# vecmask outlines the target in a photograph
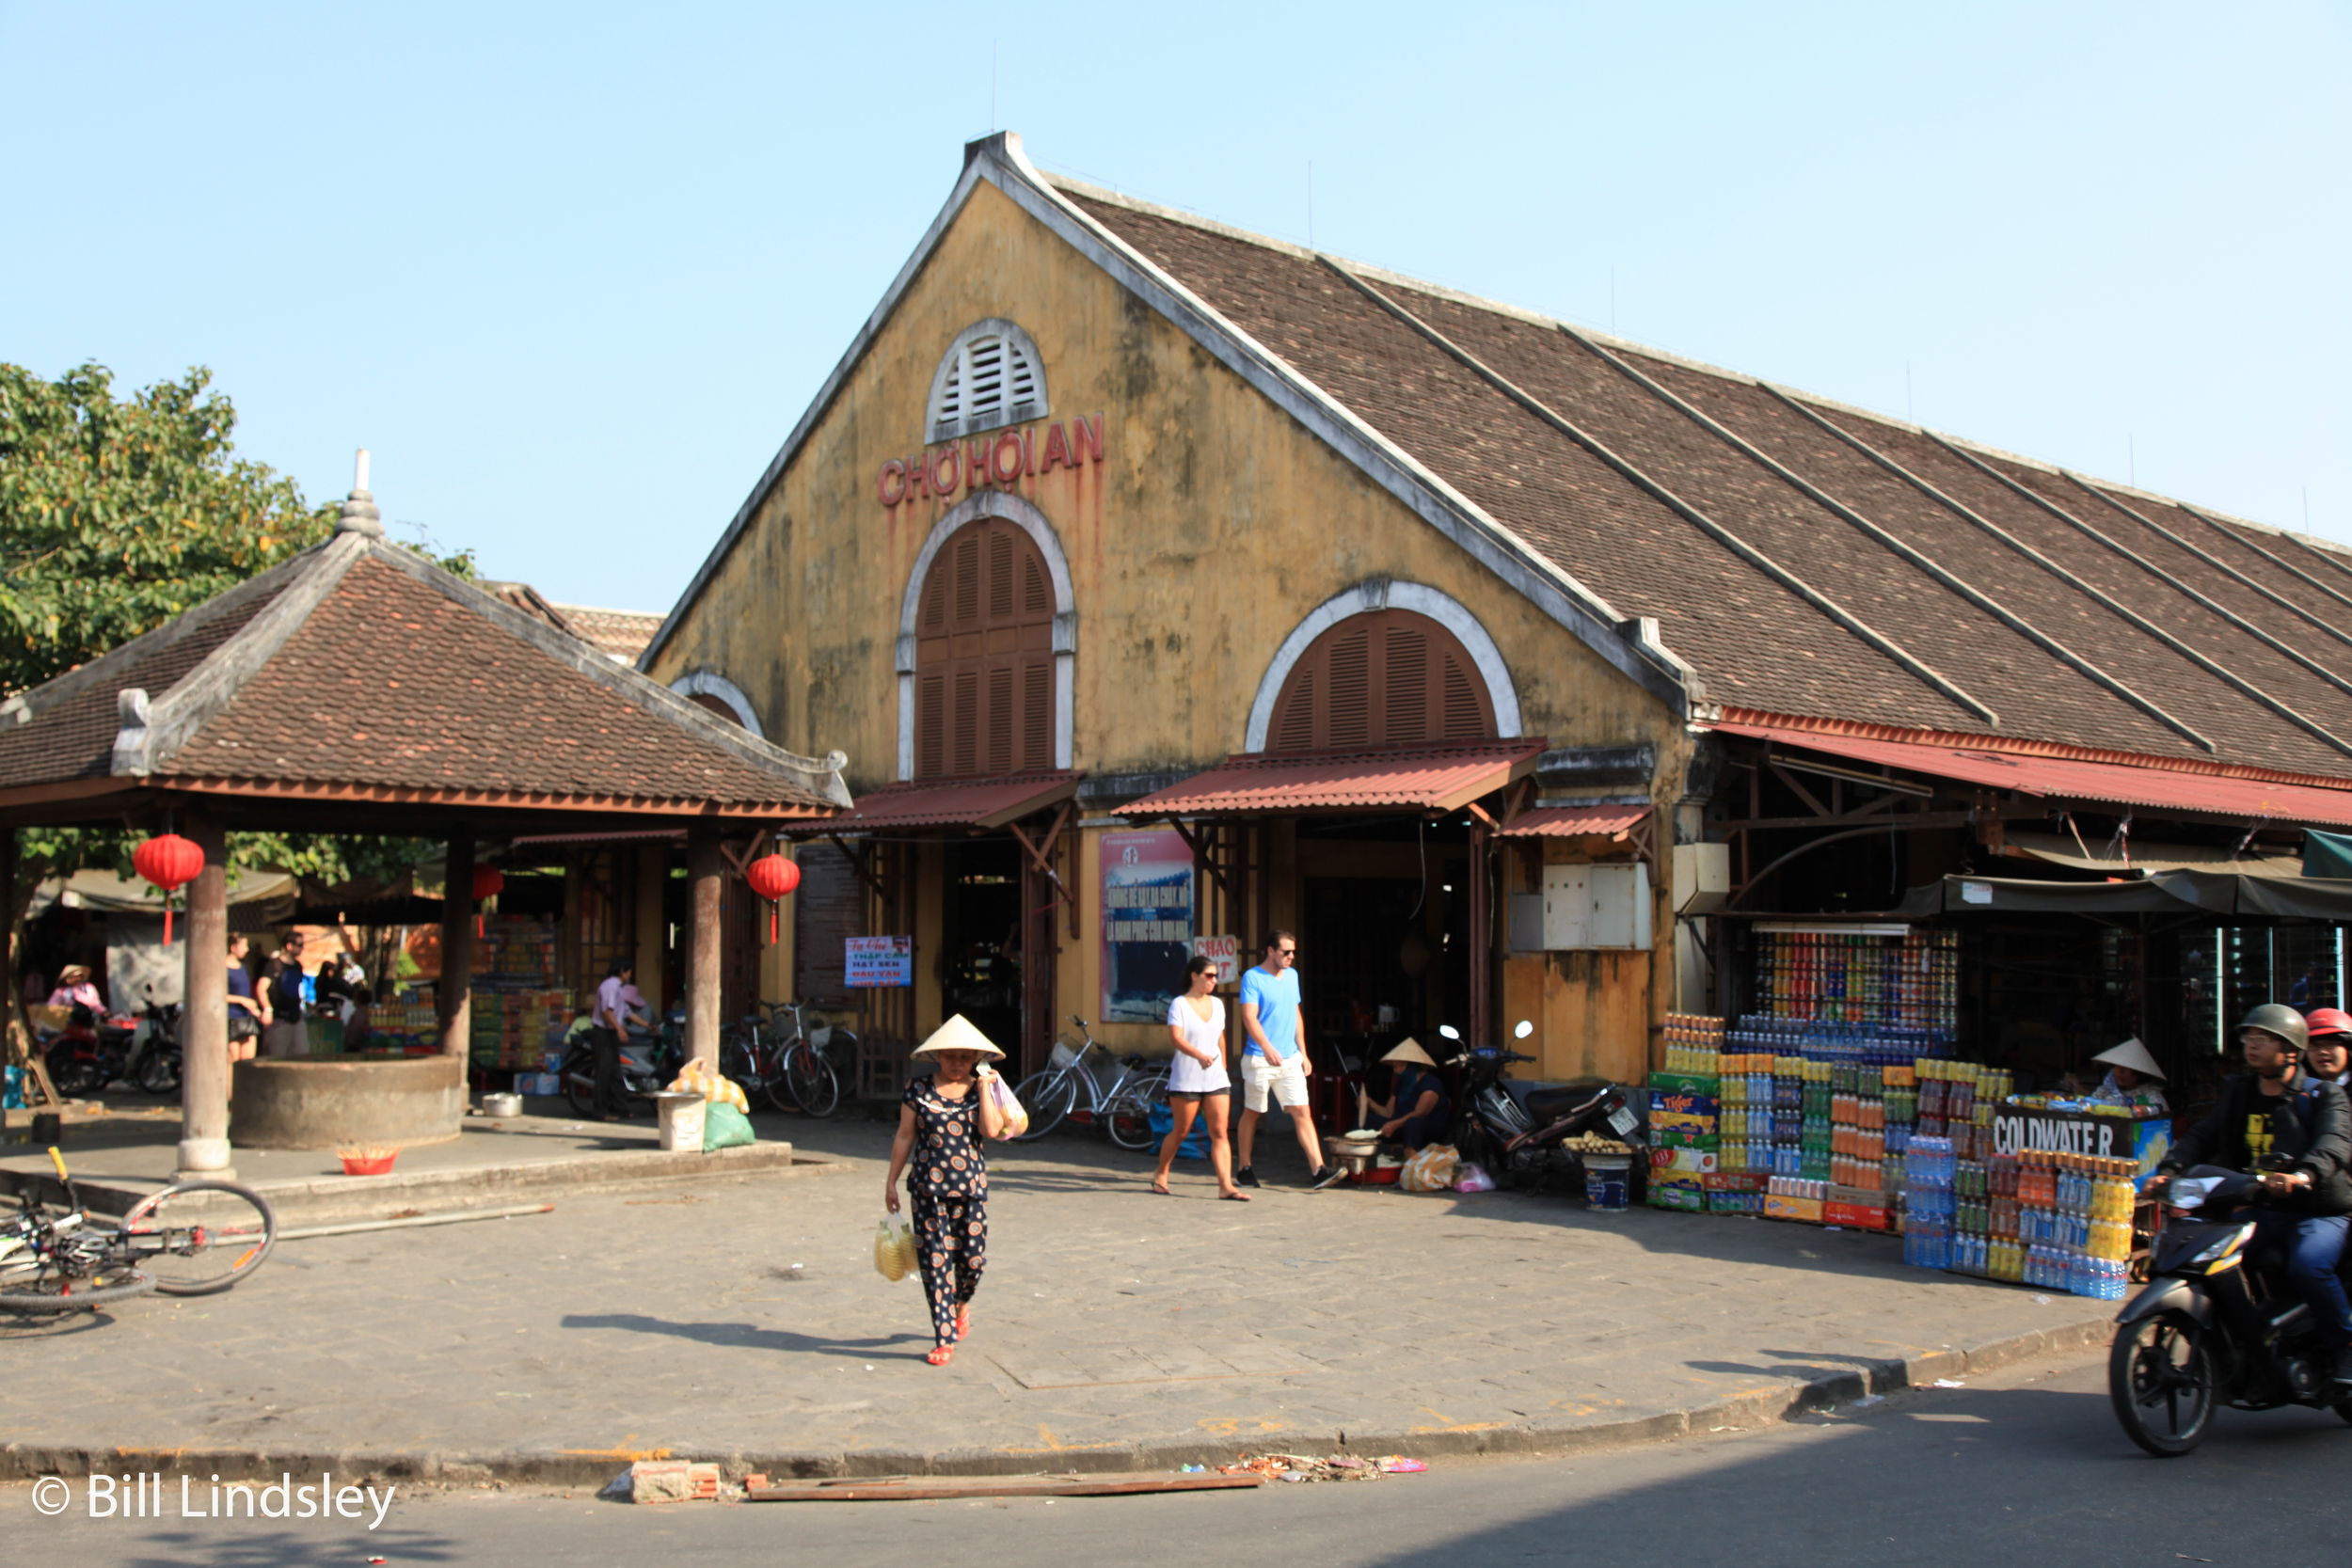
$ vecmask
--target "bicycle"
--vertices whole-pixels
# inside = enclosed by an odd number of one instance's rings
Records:
[[[803,1003],[760,1003],[773,1029],[779,1015],[790,1015],[791,1035],[776,1052],[776,1069],[769,1080],[769,1100],[778,1110],[800,1111],[822,1119],[837,1111],[841,1096],[840,1071],[828,1054],[836,1041],[854,1043],[854,1035],[832,1025],[819,1023],[813,1035],[807,1025]]]
[[[1083,1097],[1089,1120],[1098,1121],[1114,1145],[1132,1151],[1147,1149],[1155,1142],[1151,1124],[1152,1105],[1165,1099],[1169,1064],[1131,1054],[1120,1059],[1120,1069],[1107,1087],[1100,1085],[1086,1060],[1090,1053],[1107,1051],[1092,1038],[1087,1020],[1073,1015],[1071,1021],[1079,1027],[1083,1044],[1067,1061],[1034,1074],[1019,1086],[1019,1095],[1031,1119],[1020,1141],[1031,1141],[1049,1133],[1076,1110]]]
[[[200,1180],[173,1183],[140,1200],[117,1223],[91,1215],[84,1207],[58,1148],[48,1149],[65,1193],[67,1210],[54,1213],[35,1196],[23,1196],[20,1214],[0,1227],[0,1310],[24,1315],[94,1309],[153,1292],[175,1296],[200,1296],[227,1291],[264,1263],[278,1236],[278,1220],[268,1202],[251,1189],[228,1181]]]

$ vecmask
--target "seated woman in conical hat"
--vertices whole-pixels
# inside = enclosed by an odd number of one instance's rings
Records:
[[[2165,1115],[2169,1110],[2160,1086],[2166,1076],[2145,1045],[2135,1037],[2092,1059],[2108,1066],[2109,1070],[2090,1098],[2094,1101],[2153,1111],[2156,1115]]]
[[[1391,1093],[1385,1101],[1367,1102],[1381,1136],[1414,1149],[1445,1139],[1451,1108],[1436,1063],[1416,1041],[1408,1037],[1380,1058],[1393,1067]]]

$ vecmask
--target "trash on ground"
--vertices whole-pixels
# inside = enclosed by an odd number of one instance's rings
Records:
[[[631,1502],[639,1504],[656,1504],[715,1499],[720,1493],[720,1475],[717,1464],[681,1461],[639,1461],[632,1464],[627,1477]]]
[[[1154,1476],[1089,1479],[1072,1474],[1002,1478],[848,1478],[777,1485],[755,1485],[765,1477],[747,1479],[744,1496],[747,1502],[938,1500],[1041,1497],[1050,1501],[1062,1497],[1087,1497],[1255,1488],[1263,1483],[1263,1477],[1177,1473]]]
[[[1932,1386],[1941,1388],[1958,1388],[1966,1386],[1963,1381],[1946,1378],[1937,1378]]]
[[[1885,1402],[1884,1396],[1871,1394],[1851,1402],[1850,1408],[1860,1409],[1875,1407]]]

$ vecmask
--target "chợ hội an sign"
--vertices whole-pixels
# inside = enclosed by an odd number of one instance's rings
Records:
[[[1103,462],[1104,417],[1101,412],[1069,420],[1033,423],[930,447],[907,457],[884,460],[878,473],[876,492],[880,503],[889,509],[916,499],[944,499],[988,485],[1011,485],[1023,479]]]

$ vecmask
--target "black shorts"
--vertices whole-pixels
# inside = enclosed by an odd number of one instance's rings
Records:
[[[1210,1098],[1228,1098],[1232,1092],[1232,1087],[1230,1084],[1210,1089],[1196,1091],[1185,1091],[1168,1090],[1168,1098],[1172,1101],[1181,1100],[1198,1101]]]

